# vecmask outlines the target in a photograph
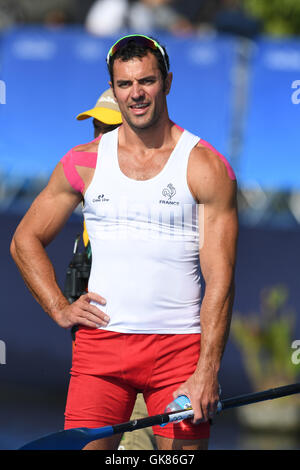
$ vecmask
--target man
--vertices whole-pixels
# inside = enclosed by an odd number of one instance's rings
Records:
[[[117,129],[102,136],[100,140],[72,149],[56,167],[45,190],[38,196],[16,230],[11,246],[11,253],[33,295],[54,321],[63,328],[79,325],[76,340],[66,412],[65,428],[82,426],[95,427],[127,421],[133,408],[137,392],[142,390],[150,415],[163,412],[165,407],[174,397],[183,394],[190,398],[194,412],[194,420],[154,428],[159,449],[208,449],[209,419],[214,415],[219,397],[218,374],[229,331],[234,292],[234,274],[238,225],[237,218],[235,177],[227,161],[204,141],[174,124],[169,118],[166,100],[172,81],[167,52],[156,40],[140,35],[130,35],[117,41],[108,52],[107,60],[113,92],[121,112],[123,124]],[[84,199],[83,211],[92,248],[93,258],[88,292],[70,305],[57,285],[53,268],[43,248],[55,237],[78,203]],[[89,443],[87,449],[115,449],[119,445],[120,435]],[[99,152],[94,169],[91,161],[84,167],[78,152],[88,156],[93,152]],[[205,293],[201,303],[199,259],[205,283]]]
[[[122,117],[117,102],[116,103],[111,87],[102,93],[93,108],[81,113],[77,116],[77,120],[81,121],[87,119],[93,118],[94,138],[96,139],[102,135],[115,129],[122,123]],[[123,436],[120,447],[123,450],[151,450],[155,449],[155,443],[152,430],[151,428],[146,428],[131,433],[127,433]],[[70,281],[77,282],[78,286],[71,285],[66,282],[65,293],[70,302],[75,301],[86,289],[86,266],[82,266],[83,274],[79,269],[76,275],[70,275]],[[133,413],[130,419],[138,419],[147,416],[147,410],[143,399],[142,394],[138,394]],[[84,223],[83,240],[89,265],[91,260],[90,244],[88,234]],[[74,345],[75,343],[75,332],[78,327],[74,327],[73,329]],[[76,292],[76,296],[72,297],[73,292]],[[93,158],[97,158],[96,152]],[[81,280],[82,274],[84,279]]]

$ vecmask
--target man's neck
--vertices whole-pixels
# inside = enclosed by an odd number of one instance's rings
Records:
[[[148,128],[144,129],[138,129],[130,127],[128,123],[124,122],[120,129],[119,134],[119,145],[129,147],[135,148],[139,148],[141,151],[145,151],[157,148],[161,148],[165,145],[171,144],[171,143],[174,138],[173,133],[174,124],[169,118],[163,123],[158,123]]]

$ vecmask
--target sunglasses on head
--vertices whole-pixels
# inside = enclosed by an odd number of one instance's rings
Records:
[[[153,39],[147,36],[143,35],[135,34],[131,34],[133,35],[128,35],[121,38],[115,43],[113,45],[109,50],[106,61],[109,67],[110,60],[114,55],[114,54],[131,40],[146,47],[152,48],[150,49],[154,50],[159,50],[163,58],[165,67],[167,72],[169,71],[169,67],[168,67],[165,53],[163,49],[159,43]]]

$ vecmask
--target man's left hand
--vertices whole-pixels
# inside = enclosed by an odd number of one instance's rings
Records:
[[[207,421],[211,419],[215,416],[219,399],[219,385],[216,373],[207,373],[203,374],[197,371],[173,393],[174,399],[181,395],[185,395],[190,399],[194,414],[193,423],[198,424],[201,422]]]

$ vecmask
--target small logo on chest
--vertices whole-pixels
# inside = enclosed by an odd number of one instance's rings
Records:
[[[109,200],[110,199],[106,198],[104,194],[101,194],[96,197],[98,198],[94,198],[92,201],[93,203],[98,202],[102,203],[104,202],[108,202]]]
[[[163,195],[165,199],[161,199],[159,202],[160,204],[175,205],[179,205],[179,202],[177,201],[173,201],[172,199],[175,195],[176,194],[176,190],[172,183],[169,183],[162,191],[162,195]]]

